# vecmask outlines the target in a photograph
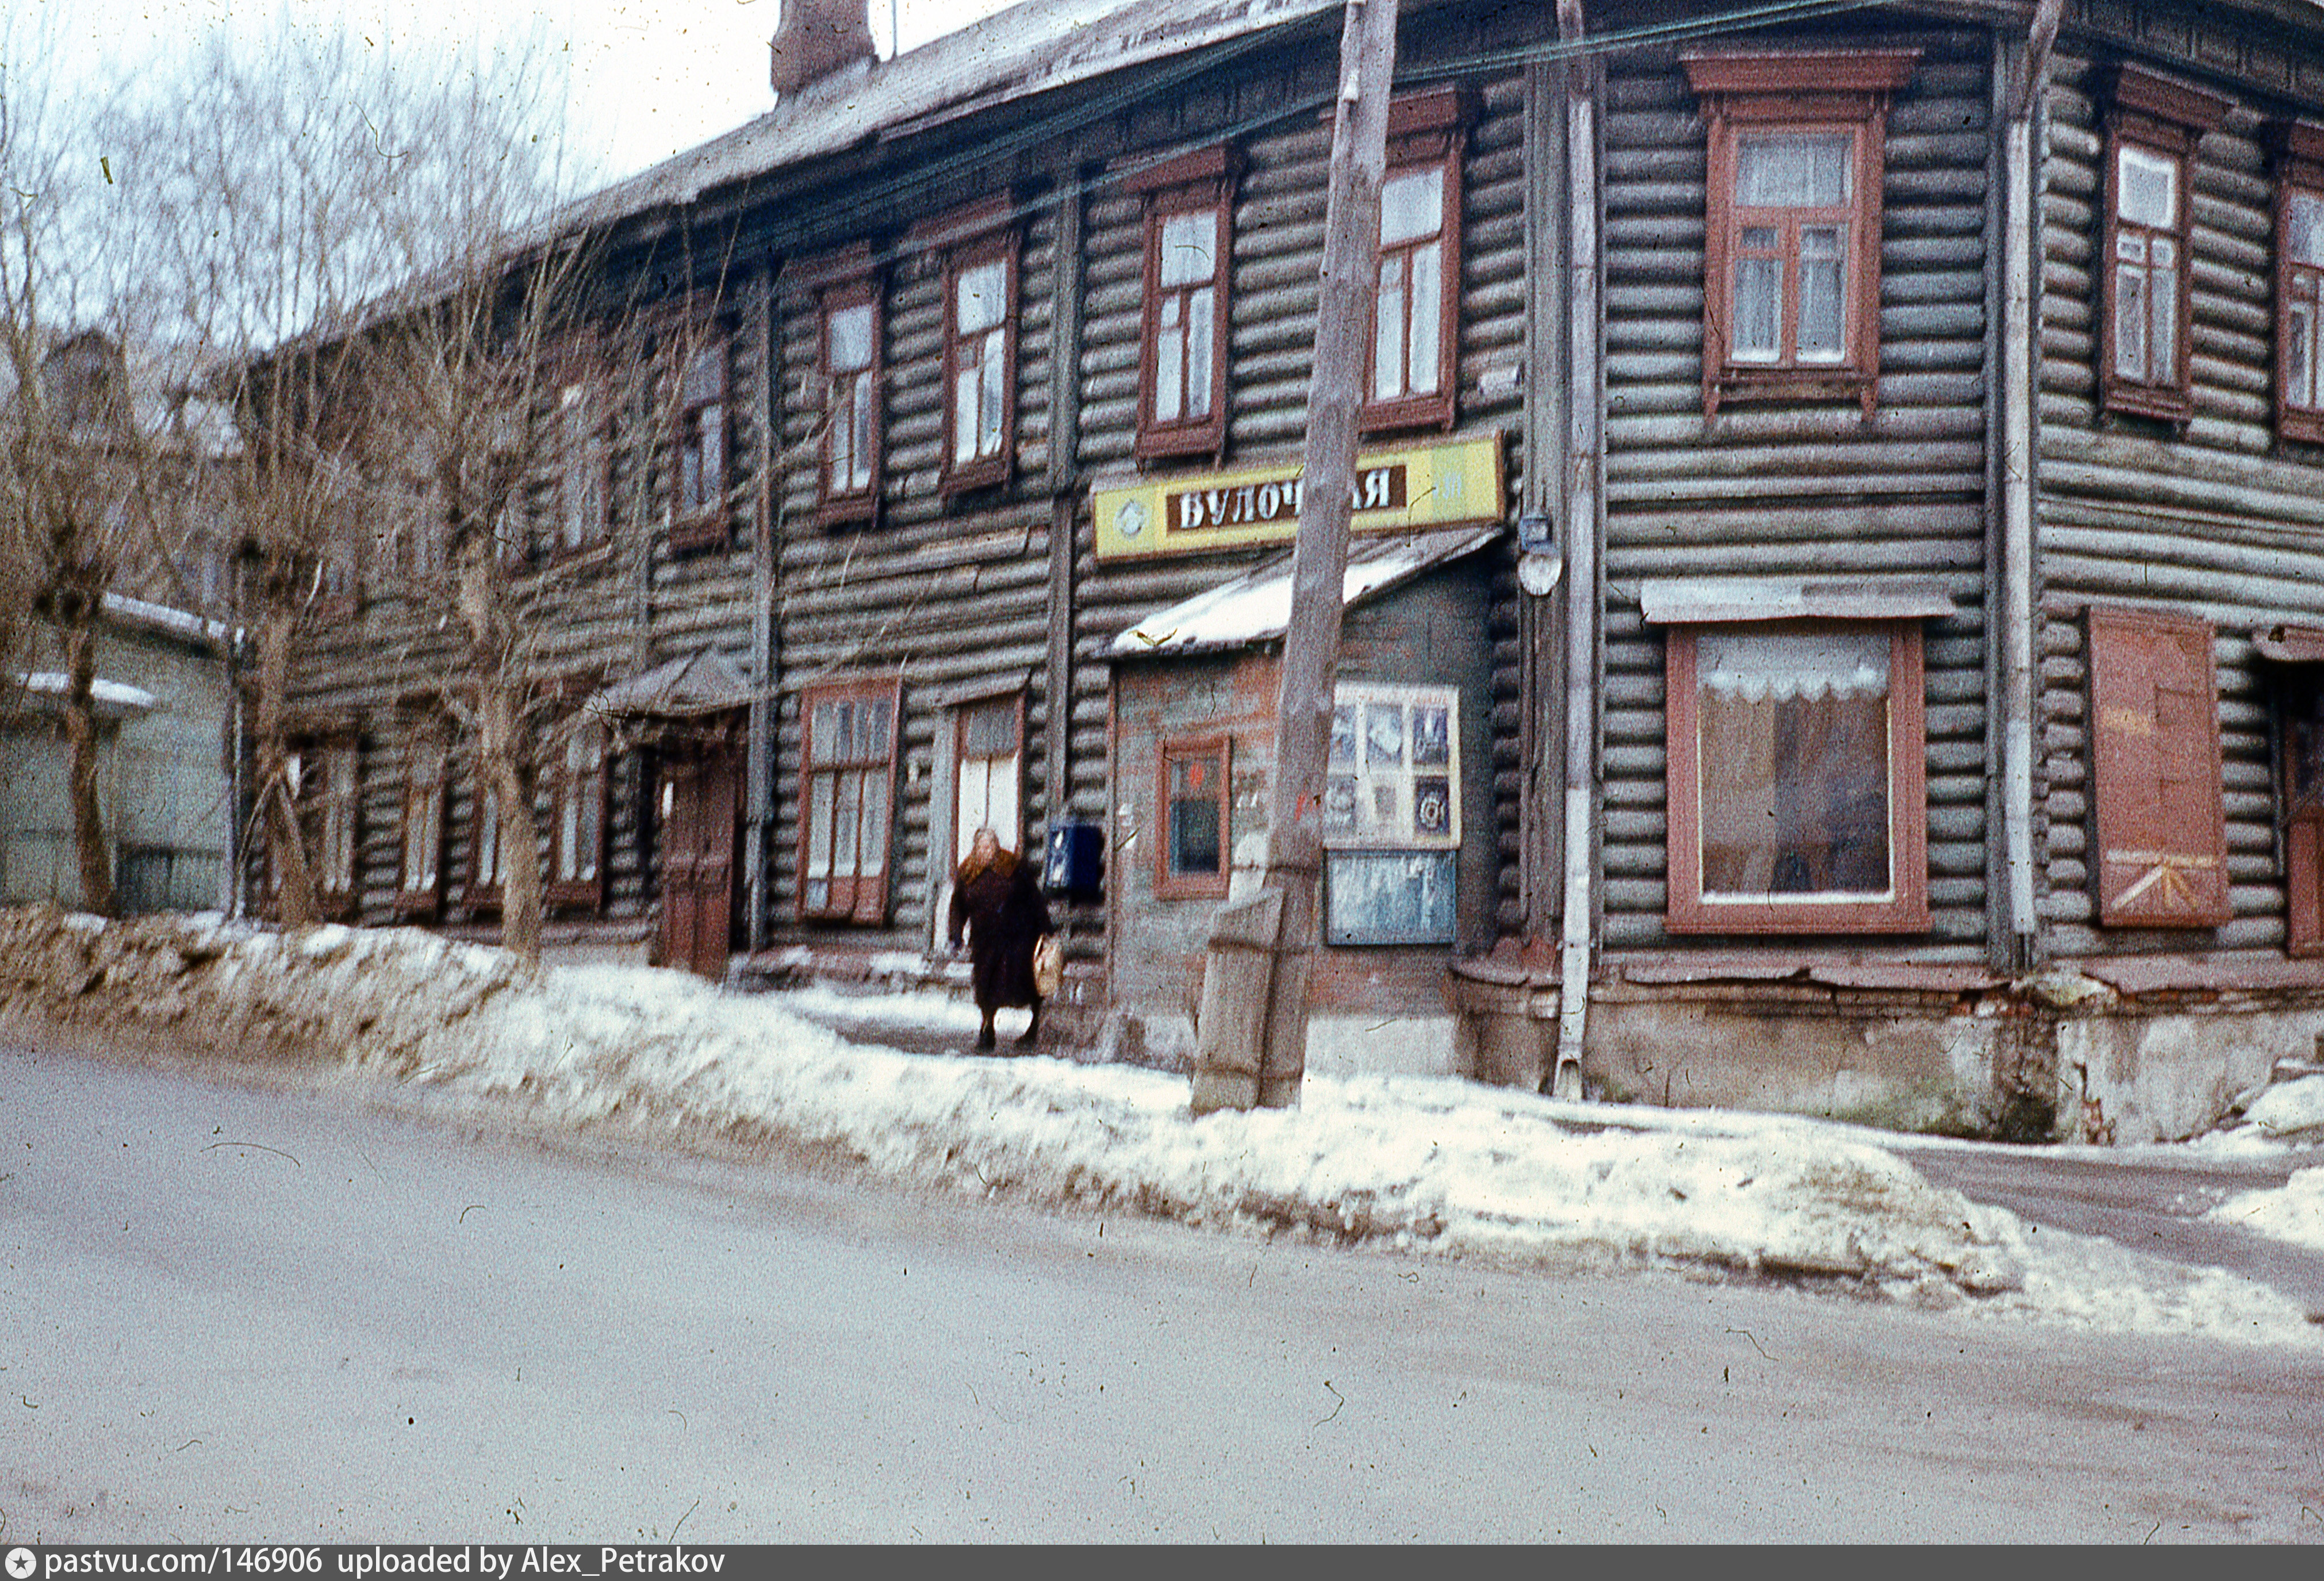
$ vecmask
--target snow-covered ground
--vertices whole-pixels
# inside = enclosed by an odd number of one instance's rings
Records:
[[[1421,1254],[1549,1266],[1677,1266],[1825,1280],[1917,1304],[2116,1330],[2197,1334],[2319,1348],[2324,1336],[2288,1298],[2239,1276],[2137,1256],[2101,1241],[2029,1230],[2016,1217],[1932,1185],[1869,1132],[1783,1117],[1575,1105],[1443,1078],[1308,1079],[1296,1109],[1192,1116],[1184,1077],[1055,1059],[918,1055],[845,1042],[817,1019],[973,1031],[973,1014],[941,996],[727,995],[676,971],[579,966],[529,976],[499,952],[411,931],[322,929],[293,941],[207,923],[170,939],[150,921],[134,935],[71,919],[40,936],[78,1004],[118,990],[157,1031],[193,1019],[213,1037],[243,1034],[334,1051],[353,1065],[527,1108],[539,1121],[576,1126],[619,1115],[687,1128],[764,1130],[845,1149],[888,1176],[1063,1203],[1134,1209],[1194,1223],[1383,1241]],[[2324,1220],[2324,1170],[2309,1170],[2271,1206],[2244,1207],[2246,1222]]]

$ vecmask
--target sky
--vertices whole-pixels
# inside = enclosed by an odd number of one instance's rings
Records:
[[[613,180],[742,124],[771,107],[767,42],[779,19],[778,0],[5,0],[24,21],[53,16],[68,56],[51,69],[67,77],[110,75],[167,41],[224,29],[242,34],[261,32],[281,13],[302,31],[345,26],[374,43],[392,48],[431,42],[475,46],[537,26],[570,66],[572,153],[598,160],[601,179]],[[884,58],[897,34],[908,50],[1004,8],[1011,0],[869,0],[873,41]]]

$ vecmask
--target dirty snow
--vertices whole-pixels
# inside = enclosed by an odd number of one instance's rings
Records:
[[[2282,1187],[2242,1193],[2214,1208],[2207,1216],[2209,1219],[2310,1248],[2324,1251],[2324,1166],[2297,1170]]]
[[[19,915],[5,926],[11,966],[0,969],[0,1007],[23,1008],[29,973],[62,982],[68,1019],[164,1034],[332,1051],[355,1067],[528,1108],[541,1122],[577,1126],[619,1116],[684,1128],[766,1132],[843,1148],[890,1177],[1056,1203],[1135,1209],[1197,1224],[1370,1240],[1431,1255],[1559,1268],[1674,1266],[1807,1278],[1929,1306],[2126,1331],[2194,1334],[2316,1347],[2324,1338],[2293,1302],[2247,1279],[2134,1255],[2105,1243],[2047,1231],[1931,1184],[1896,1154],[1831,1125],[1777,1117],[1576,1105],[1444,1078],[1310,1076],[1296,1109],[1192,1117],[1184,1077],[1048,1058],[926,1056],[851,1043],[799,1013],[840,1009],[821,992],[734,997],[674,971],[581,966],[529,975],[501,952],[413,931],[320,928],[293,941],[212,924],[141,923],[88,932],[53,916],[36,929]],[[933,995],[910,994],[891,1007],[902,1025],[956,1025]]]

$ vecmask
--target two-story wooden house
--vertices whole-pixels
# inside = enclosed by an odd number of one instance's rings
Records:
[[[1442,1070],[1633,1097],[2137,1135],[2195,1128],[2324,1028],[2324,9],[2294,1],[1865,4],[1783,10],[1406,0],[1377,253],[1312,1068]],[[623,318],[546,385],[574,437],[511,529],[540,680],[570,712],[536,804],[566,944],[648,945],[702,969],[906,970],[938,939],[951,868],[980,825],[1042,847],[1074,956],[1069,991],[1127,1052],[1185,1050],[1205,929],[1264,825],[1272,691],[1313,346],[1341,8],[1320,0],[1035,0],[892,61],[873,60],[859,9],[801,1],[776,42],[787,89],[764,118],[575,207]],[[300,703],[342,752],[360,831],[330,888],[363,918],[490,922],[496,820],[468,788],[459,736],[426,702],[429,638],[358,578],[346,620],[302,658]],[[367,540],[425,556],[383,519]]]

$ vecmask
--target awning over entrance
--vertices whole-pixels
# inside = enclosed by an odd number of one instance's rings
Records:
[[[609,715],[688,718],[744,707],[754,700],[754,691],[746,676],[714,648],[706,646],[691,656],[669,661],[645,673],[600,688],[584,705],[589,712]]]
[[[1104,652],[1109,659],[1180,656],[1241,648],[1282,638],[1289,622],[1292,592],[1292,560],[1286,556],[1144,619],[1117,638]],[[1343,607],[1353,607],[1484,547],[1502,532],[1500,526],[1462,528],[1394,538],[1359,538],[1351,542],[1343,585]]]

